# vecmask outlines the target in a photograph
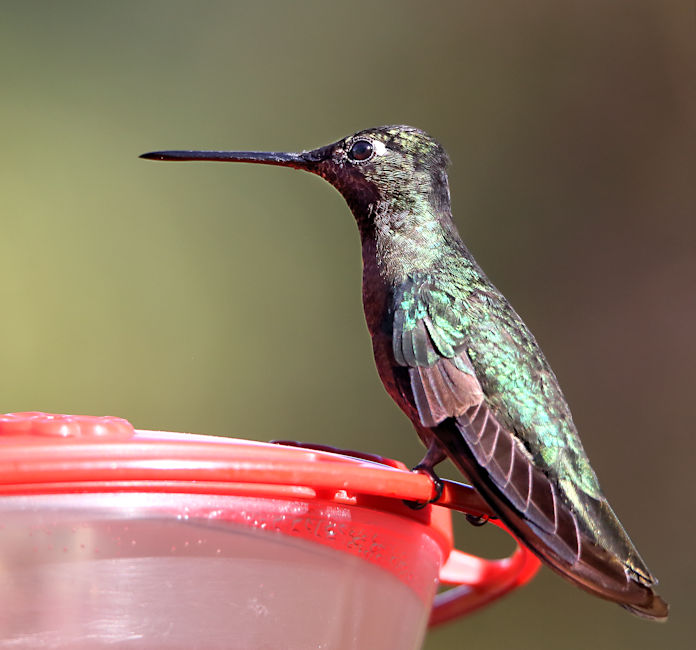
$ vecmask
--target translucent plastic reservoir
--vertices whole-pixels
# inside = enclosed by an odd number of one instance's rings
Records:
[[[419,529],[424,527],[386,513],[376,515],[359,508],[328,504],[214,495],[137,493],[65,494],[2,497],[0,534],[0,648],[230,648],[254,650],[285,648],[302,649],[417,649],[422,643],[441,560],[439,548]],[[378,533],[386,526],[392,539],[395,525],[399,535],[408,535],[418,566],[398,567],[404,559]],[[396,573],[369,561],[369,555],[382,554],[395,564]],[[323,540],[318,543],[303,538],[314,525]],[[358,555],[344,550],[346,543],[360,547]],[[301,528],[302,538],[282,533]],[[332,530],[337,543],[331,547]]]

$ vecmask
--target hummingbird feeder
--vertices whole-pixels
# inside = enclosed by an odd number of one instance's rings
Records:
[[[470,487],[446,481],[439,503],[415,510],[403,501],[427,502],[435,493],[430,477],[408,471],[402,463],[352,452],[188,434],[136,430],[124,419],[25,413],[0,415],[0,648],[91,648],[108,647],[167,648],[234,648],[419,649],[427,628],[478,609],[528,581],[540,566],[537,559],[521,545],[505,559],[485,560],[453,549],[450,507],[478,517],[493,517],[485,504]],[[457,585],[437,594],[441,584]]]

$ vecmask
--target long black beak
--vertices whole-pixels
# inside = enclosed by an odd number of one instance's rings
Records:
[[[272,152],[250,152],[216,151],[159,151],[142,154],[140,158],[151,160],[174,161],[210,161],[233,162],[244,162],[282,166],[311,171],[312,166],[324,159],[322,148],[314,151],[298,153]]]

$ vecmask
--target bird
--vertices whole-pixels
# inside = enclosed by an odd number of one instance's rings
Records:
[[[416,468],[437,478],[434,467],[447,457],[462,472],[510,530],[547,565],[569,581],[644,618],[661,621],[668,618],[668,605],[653,589],[657,581],[646,566],[603,493],[586,454],[558,380],[530,330],[504,296],[488,278],[462,240],[452,216],[448,174],[449,157],[440,143],[422,130],[403,124],[365,129],[326,146],[297,153],[246,151],[155,151],[140,156],[150,160],[244,162],[288,167],[313,173],[325,179],[343,196],[357,222],[362,248],[362,298],[377,369],[386,391],[411,421],[428,452]]]

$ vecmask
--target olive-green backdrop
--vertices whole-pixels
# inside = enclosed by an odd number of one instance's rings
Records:
[[[696,630],[694,539],[695,278],[694,105],[695,20],[692,1],[529,0],[433,2],[13,1],[0,1],[0,412],[27,410],[120,415],[140,427],[256,438],[294,438],[361,449],[416,463],[422,451],[411,426],[386,396],[376,374],[361,310],[359,244],[353,219],[337,192],[318,178],[278,168],[205,164],[165,164],[138,160],[138,153],[163,148],[305,149],[325,144],[363,127],[404,122],[426,129],[443,142],[453,160],[450,177],[456,222],[473,253],[533,329],[565,388],[585,445],[607,493],[672,604],[672,619],[664,626],[639,621],[619,608],[586,595],[544,569],[533,584],[479,614],[430,633],[425,648],[552,649],[688,648]],[[510,549],[496,531],[457,526],[458,546],[493,555]]]

